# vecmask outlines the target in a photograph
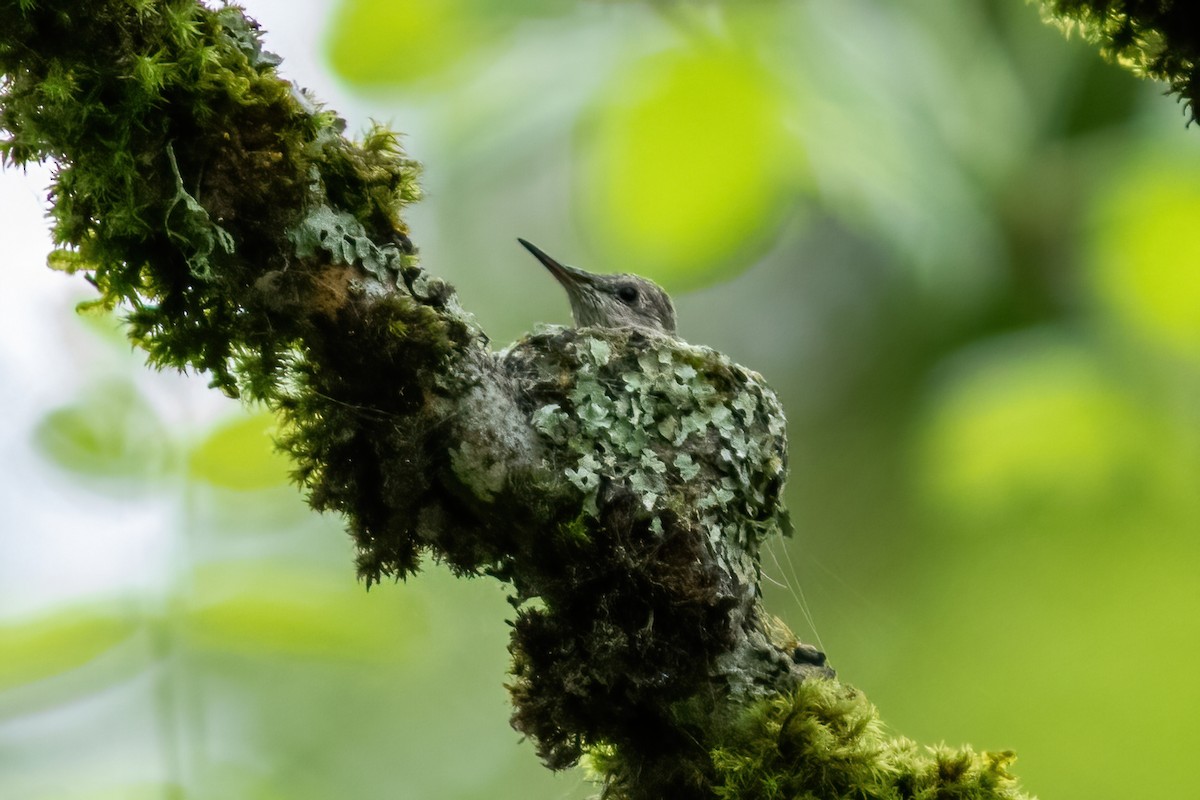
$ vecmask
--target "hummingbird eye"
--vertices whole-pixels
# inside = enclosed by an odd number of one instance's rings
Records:
[[[637,288],[630,284],[624,284],[617,289],[617,295],[619,299],[626,303],[633,303],[637,301],[639,296]]]

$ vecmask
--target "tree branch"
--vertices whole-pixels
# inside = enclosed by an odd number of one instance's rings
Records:
[[[190,0],[88,0],[51,4],[3,0],[4,31],[0,35],[0,151],[9,164],[52,158],[59,166],[52,191],[56,266],[84,272],[100,291],[99,306],[127,308],[130,336],[158,367],[204,370],[225,393],[267,403],[284,420],[283,442],[312,508],[343,514],[358,548],[358,570],[368,583],[411,574],[428,555],[461,575],[491,575],[512,587],[513,722],[553,769],[589,756],[613,798],[777,797],[776,786],[815,796],[1020,798],[1006,767],[1012,756],[930,750],[883,737],[869,703],[834,680],[820,652],[801,644],[760,606],[758,552],[761,542],[787,530],[781,495],[786,469],[783,410],[760,376],[705,348],[630,329],[549,329],[496,354],[448,285],[419,267],[400,212],[417,196],[415,167],[390,131],[375,127],[358,143],[343,137],[344,123],[276,75],[277,58],[262,50],[256,26],[235,7],[209,9]]]

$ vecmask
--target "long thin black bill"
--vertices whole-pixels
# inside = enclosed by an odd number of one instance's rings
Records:
[[[591,274],[585,271],[565,265],[552,258],[539,248],[523,238],[518,237],[517,241],[539,260],[559,281],[565,285],[590,282]]]

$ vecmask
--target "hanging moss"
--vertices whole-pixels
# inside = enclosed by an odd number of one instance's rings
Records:
[[[1068,32],[1078,31],[1090,41],[1098,43],[1104,55],[1134,70],[1144,76],[1163,81],[1184,101],[1190,118],[1195,121],[1200,102],[1200,6],[1190,0],[1043,0],[1042,5],[1048,16]]]

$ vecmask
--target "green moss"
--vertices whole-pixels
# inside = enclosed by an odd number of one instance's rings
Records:
[[[343,512],[361,549],[360,565],[368,580],[411,572],[430,543],[415,537],[415,522],[431,476],[394,457],[405,446],[424,453],[424,441],[443,420],[426,399],[460,390],[440,378],[450,360],[482,346],[483,338],[444,282],[427,277],[418,267],[400,211],[418,196],[417,165],[403,154],[397,134],[375,125],[356,143],[344,137],[344,123],[274,72],[280,60],[263,49],[256,25],[234,6],[211,9],[190,0],[153,2],[64,2],[6,5],[0,32],[0,157],[9,164],[52,158],[59,164],[52,190],[56,268],[85,273],[98,291],[97,307],[125,309],[130,337],[156,366],[203,371],[227,394],[263,401],[283,414],[281,446],[295,459],[295,474],[316,509]],[[472,472],[481,497],[495,486],[496,476]]]
[[[54,157],[59,166],[51,192],[55,240],[100,291],[99,306],[128,308],[132,337],[155,365],[205,370],[230,395],[248,387],[270,402],[275,376],[240,374],[280,362],[306,332],[300,315],[283,313],[266,324],[254,304],[279,305],[279,296],[311,294],[320,265],[308,265],[315,251],[303,234],[316,226],[315,219],[351,220],[345,235],[326,238],[343,246],[339,258],[393,284],[407,256],[399,210],[416,196],[415,165],[401,153],[396,135],[377,126],[356,145],[341,137],[343,124],[274,74],[278,58],[263,50],[256,26],[235,7],[210,9],[189,0],[157,3],[21,3],[6,8],[0,40],[0,130],[0,159],[13,164]],[[265,293],[261,281],[270,275],[273,293]]]
[[[1171,90],[1185,101],[1192,120],[1196,120],[1200,101],[1200,12],[1192,0],[1041,0],[1046,13],[1068,32],[1078,30],[1088,39],[1099,44],[1105,55],[1145,76],[1167,82]]]
[[[712,752],[715,793],[722,800],[781,800],[795,798],[861,798],[865,800],[1017,800],[1027,797],[1007,770],[1015,758],[1011,753],[977,753],[969,748],[922,748],[905,739],[888,737],[875,711],[862,694],[833,680],[808,680],[790,694],[757,701],[725,733]]]
[[[789,692],[759,699],[743,707],[732,721],[713,717],[713,708],[693,701],[678,706],[681,718],[703,717],[715,743],[706,762],[695,763],[674,779],[676,785],[691,787],[693,797],[715,797],[721,800],[826,800],[834,797],[864,800],[1030,800],[1008,770],[1015,758],[1011,752],[977,752],[970,748],[920,747],[907,739],[890,737],[874,708],[861,693],[832,679],[809,679]],[[605,782],[608,800],[626,800],[643,797],[642,782],[648,777],[637,772],[624,749],[607,744],[589,748],[584,764],[596,780]]]
[[[581,514],[566,522],[559,525],[559,535],[566,540],[581,544],[585,544],[589,542],[590,538],[586,514]]]

